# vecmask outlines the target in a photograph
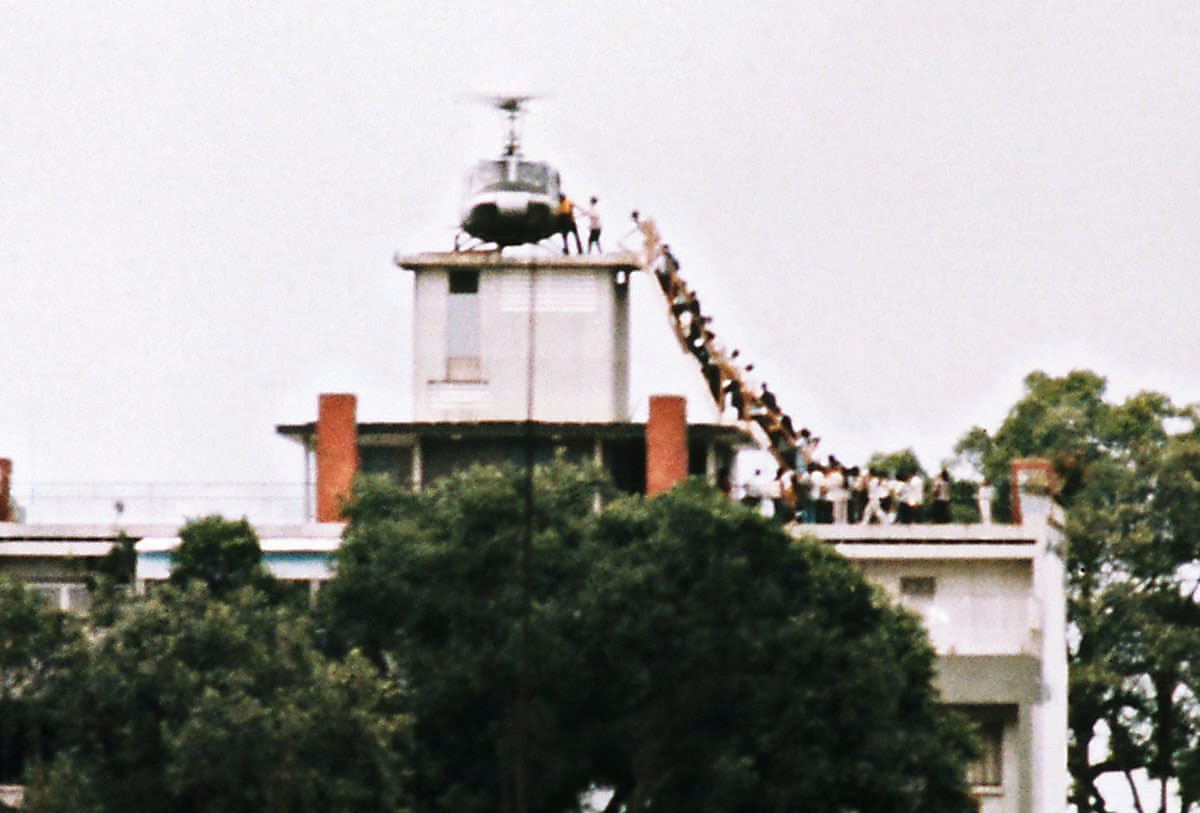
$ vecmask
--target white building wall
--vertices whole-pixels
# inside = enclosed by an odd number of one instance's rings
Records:
[[[610,267],[577,264],[570,267],[524,266],[518,263],[473,269],[479,272],[478,299],[478,326],[451,325],[450,297],[449,284],[449,268],[427,268],[415,273],[414,306],[414,418],[419,421],[526,420],[528,401],[531,320],[533,337],[533,419],[554,422],[605,422],[626,420],[628,376],[626,347],[628,340],[627,284]],[[447,365],[447,337],[450,332],[464,329],[480,331],[478,380],[449,380]]]
[[[1056,552],[1061,542],[1061,517],[1053,517],[1050,501],[1023,496],[1025,526],[805,526],[797,531],[830,541],[891,597],[921,617],[939,657],[939,672],[949,701],[1005,716],[1003,735],[1003,785],[976,788],[980,809],[986,813],[1061,813],[1066,810],[1067,678],[1064,570]]]
[[[864,575],[883,588],[899,603],[922,617],[935,649],[942,654],[976,655],[1039,654],[1037,603],[1032,594],[1032,563],[1028,561],[900,560],[860,562]],[[934,578],[935,592],[932,596],[905,595],[901,591],[902,578]]]
[[[1026,524],[1041,529],[1034,565],[1033,593],[1038,597],[1041,614],[1041,639],[1040,643],[1041,681],[1039,701],[1032,708],[1033,747],[1035,755],[1034,809],[1038,811],[1065,811],[1069,780],[1065,766],[1068,744],[1068,666],[1066,640],[1066,596],[1065,569],[1057,551],[1064,541],[1061,529],[1065,518],[1049,498],[1023,494],[1021,499]]]

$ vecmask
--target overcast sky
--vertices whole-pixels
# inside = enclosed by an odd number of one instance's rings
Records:
[[[927,467],[936,466],[972,424],[995,429],[1033,368],[1057,374],[1083,366],[1108,376],[1113,397],[1156,388],[1183,402],[1200,401],[1200,5],[1193,3],[760,3],[735,11],[730,3],[19,2],[0,0],[0,453],[14,459],[16,481],[300,481],[300,450],[274,433],[275,424],[313,421],[320,391],[357,392],[360,420],[410,419],[411,276],[393,265],[393,254],[451,247],[464,170],[502,145],[501,118],[463,97],[477,91],[543,92],[524,125],[526,154],[556,163],[572,196],[600,196],[608,241],[625,232],[632,207],[654,215],[724,340],[755,362],[788,411],[847,462],[913,445]],[[646,279],[636,287],[634,410],[641,417],[652,391],[704,396],[699,374],[666,332],[663,310]]]

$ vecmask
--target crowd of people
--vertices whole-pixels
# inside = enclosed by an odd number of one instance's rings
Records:
[[[782,522],[840,524],[910,524],[923,522],[948,523],[952,521],[951,477],[945,468],[929,481],[918,471],[885,472],[877,468],[862,469],[857,466],[845,466],[831,455],[826,463],[813,462],[795,471],[779,466],[773,479],[767,479],[759,469],[741,485],[738,497],[742,503]],[[986,479],[975,488],[975,500],[980,522],[991,523],[994,489]],[[732,494],[733,489],[726,472],[718,479],[723,489]]]
[[[679,273],[680,265],[667,244],[662,242],[653,220],[634,211],[631,216],[636,230],[643,240],[642,257],[644,267],[652,270],[669,304],[672,325],[683,348],[697,359],[714,402],[723,415],[742,424],[748,432],[759,431],[766,439],[769,448],[783,469],[806,468],[814,462],[820,440],[804,427],[797,428],[789,415],[780,408],[777,398],[766,383],[757,381],[753,364],[745,362],[738,349],[727,349],[711,328],[712,317],[703,312],[699,298]]]
[[[745,362],[738,349],[728,350],[711,328],[712,318],[704,312],[698,296],[680,275],[680,263],[662,240],[653,220],[634,210],[632,234],[640,236],[642,267],[652,270],[670,307],[671,323],[683,348],[697,359],[710,392],[723,417],[738,421],[749,432],[761,432],[778,466],[774,479],[767,479],[760,470],[740,486],[740,501],[782,521],[812,523],[908,524],[922,522],[951,523],[951,476],[944,468],[928,483],[918,470],[889,471],[844,465],[832,454],[822,463],[817,456],[820,440],[806,427],[797,428],[766,383],[755,380],[754,364]],[[991,523],[992,485],[985,479],[975,491],[980,522]],[[731,496],[735,489],[727,469],[718,473],[718,486]]]

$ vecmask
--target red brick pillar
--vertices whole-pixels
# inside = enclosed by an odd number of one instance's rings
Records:
[[[321,394],[319,398],[319,412],[316,433],[316,518],[318,522],[335,522],[341,520],[341,504],[348,497],[359,465],[357,449],[356,398],[353,394]]]
[[[1023,520],[1021,506],[1021,492],[1023,487],[1032,494],[1042,493],[1047,496],[1053,495],[1055,488],[1055,473],[1049,460],[1039,458],[1013,459],[1010,465],[1010,497],[1012,520],[1014,524],[1021,524]]]
[[[645,432],[646,452],[646,495],[651,496],[667,490],[688,475],[688,458],[686,400],[683,396],[657,395],[650,398],[648,419]]]
[[[10,459],[0,458],[0,522],[10,522],[13,520],[11,508],[11,482],[12,462]]]

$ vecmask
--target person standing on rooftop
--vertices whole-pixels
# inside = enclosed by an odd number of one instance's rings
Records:
[[[934,522],[942,524],[951,523],[951,509],[950,476],[944,467],[932,483],[932,517]]]
[[[601,219],[598,208],[598,198],[593,195],[590,199],[588,208],[584,212],[588,222],[589,229],[586,253],[591,255],[593,245],[595,246],[597,253],[603,253],[600,242],[602,226]]]
[[[989,479],[985,477],[978,488],[976,497],[980,516],[980,522],[984,524],[992,524],[992,503],[994,496],[994,488]]]
[[[902,488],[900,522],[905,523],[919,523],[924,492],[924,482],[919,472],[914,470]]]
[[[660,254],[661,238],[652,218],[642,217],[636,209],[630,214],[634,224],[634,232],[640,232],[643,238],[643,265],[649,266]]]
[[[849,495],[846,478],[845,470],[840,464],[834,465],[832,462],[826,476],[826,490],[827,498],[831,506],[831,523],[836,524],[846,524],[848,520],[848,513],[847,509]]]
[[[569,254],[568,235],[574,235],[577,255],[583,253],[583,251],[574,216],[574,203],[564,194],[560,194],[558,204],[555,210],[558,230],[563,239],[563,255]]]

